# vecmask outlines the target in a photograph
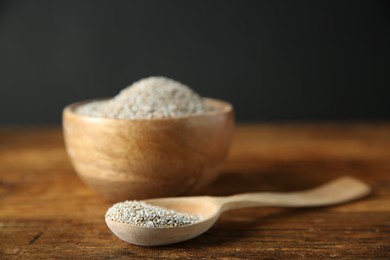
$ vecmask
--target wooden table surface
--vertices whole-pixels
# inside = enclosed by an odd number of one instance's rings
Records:
[[[276,124],[242,125],[237,127],[229,159],[220,177],[213,186],[202,193],[213,195],[227,195],[241,192],[262,191],[289,191],[309,188],[343,175],[352,175],[372,185],[373,193],[369,197],[352,203],[325,208],[303,209],[257,208],[238,210],[224,213],[213,228],[201,236],[189,241],[174,245],[159,247],[141,247],[125,243],[114,236],[105,224],[103,215],[110,205],[85,186],[77,177],[65,151],[60,127],[0,128],[0,259],[91,258],[95,259],[126,258],[168,258],[193,259],[222,258],[228,259],[241,258],[249,259],[274,258],[351,258],[390,259],[390,123],[349,123],[323,124]]]

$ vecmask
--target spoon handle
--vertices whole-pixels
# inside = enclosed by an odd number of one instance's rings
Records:
[[[247,193],[224,197],[218,197],[214,198],[222,205],[222,211],[241,208],[266,206],[289,207],[311,207],[332,205],[341,203],[360,198],[370,193],[371,189],[368,185],[361,181],[352,177],[346,176],[337,179],[318,187],[303,191],[278,193],[272,192]]]

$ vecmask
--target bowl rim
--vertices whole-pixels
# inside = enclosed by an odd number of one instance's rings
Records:
[[[147,122],[154,121],[170,121],[187,119],[198,118],[208,118],[233,113],[234,109],[232,104],[226,101],[207,97],[202,97],[203,100],[213,106],[219,108],[215,111],[211,112],[202,114],[186,116],[175,117],[169,118],[140,118],[132,119],[124,118],[102,117],[81,114],[76,112],[75,109],[79,106],[89,103],[97,101],[103,101],[111,99],[111,97],[107,98],[100,98],[84,100],[72,103],[66,106],[63,110],[63,115],[68,114],[78,117],[88,119],[115,121],[121,122],[132,121],[149,121]]]

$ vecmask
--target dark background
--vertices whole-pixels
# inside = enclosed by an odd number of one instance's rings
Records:
[[[164,75],[183,82],[202,95],[228,100],[235,105],[238,121],[381,120],[390,118],[389,92],[390,46],[390,9],[385,1],[152,1],[0,1],[0,124],[21,124],[60,123],[62,108],[67,104],[80,100],[113,95],[134,81],[150,75]]]

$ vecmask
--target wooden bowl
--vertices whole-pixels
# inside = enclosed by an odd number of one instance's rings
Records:
[[[66,148],[75,169],[82,180],[109,201],[135,200],[160,197],[178,196],[192,194],[200,190],[212,182],[216,178],[221,167],[228,154],[234,126],[234,118],[233,107],[228,103],[213,99],[206,98],[204,101],[219,108],[218,112],[205,115],[166,119],[118,119],[94,117],[77,114],[75,108],[90,101],[79,102],[66,107],[63,112],[63,125]]]

